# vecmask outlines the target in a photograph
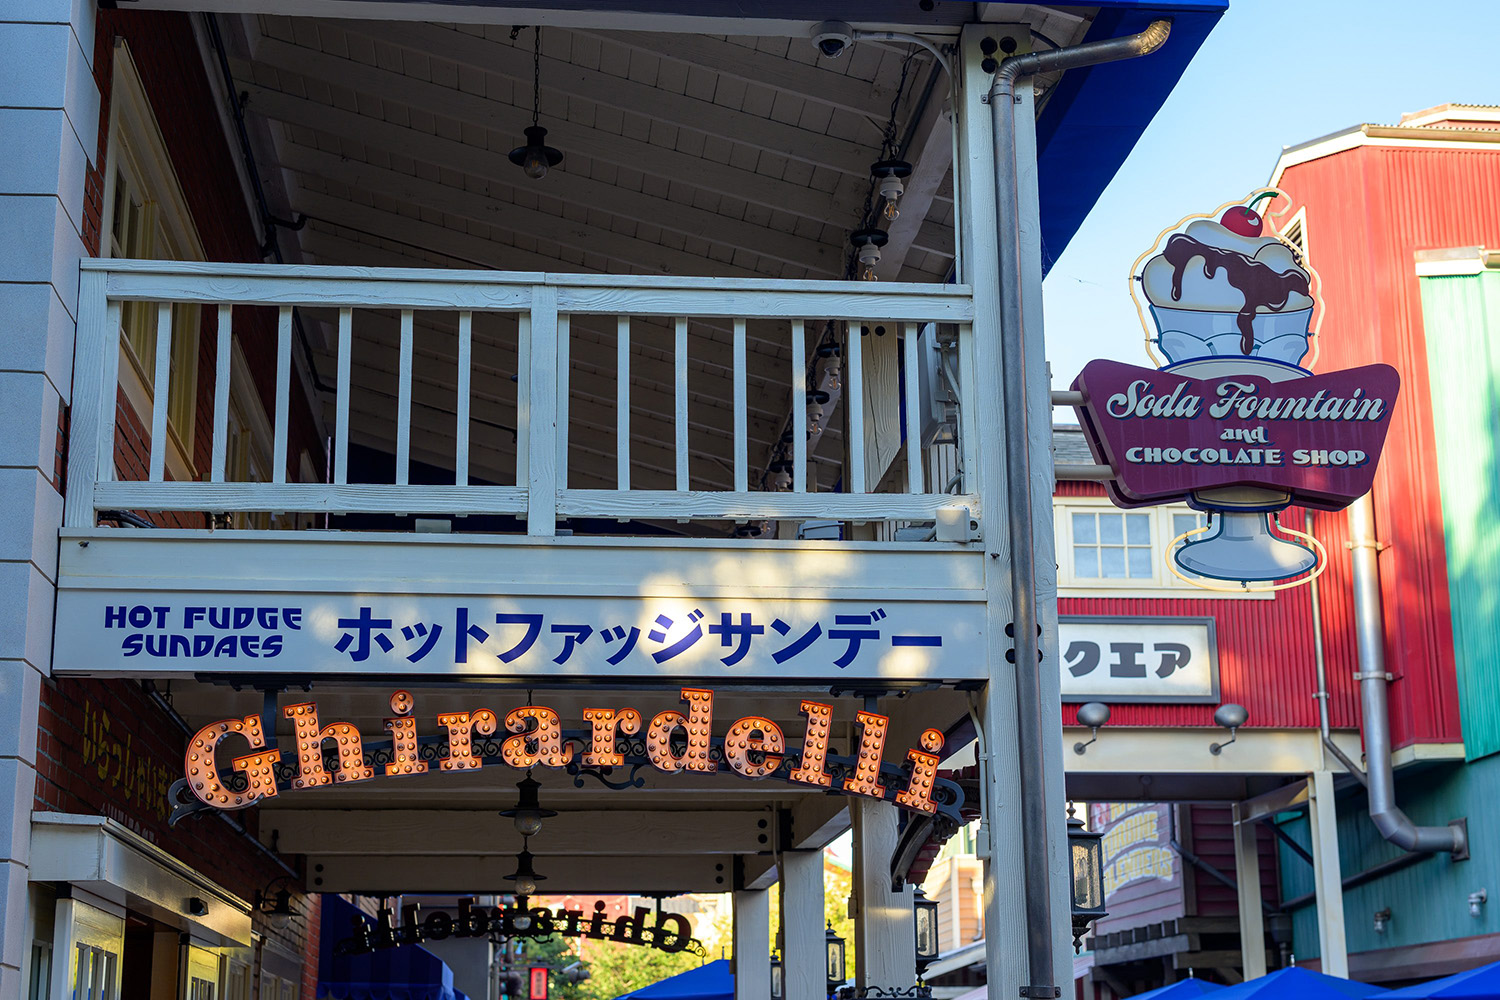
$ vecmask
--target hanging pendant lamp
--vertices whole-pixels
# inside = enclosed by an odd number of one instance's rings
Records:
[[[555,148],[545,144],[547,130],[539,125],[540,26],[536,26],[534,30],[534,59],[532,124],[523,130],[527,144],[512,149],[508,155],[511,162],[521,167],[529,178],[539,179],[545,175],[550,167],[557,165],[563,158],[563,154]]]

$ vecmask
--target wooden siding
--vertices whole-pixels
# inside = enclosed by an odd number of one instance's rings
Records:
[[[1427,741],[1456,741],[1460,735],[1433,402],[1413,252],[1421,249],[1500,244],[1500,157],[1493,150],[1415,146],[1364,146],[1287,167],[1278,184],[1292,198],[1286,219],[1305,207],[1308,260],[1321,277],[1322,324],[1320,372],[1383,361],[1397,367],[1404,382],[1374,490],[1377,528],[1384,545],[1380,558],[1387,634],[1387,668],[1395,675],[1390,712],[1395,746]],[[1339,557],[1324,578],[1324,625],[1329,647],[1345,648],[1352,640],[1344,557]],[[1342,522],[1342,516],[1320,517],[1321,523]]]
[[[1500,798],[1493,791],[1500,783],[1500,756],[1493,755],[1470,764],[1438,766],[1397,780],[1397,800],[1416,824],[1440,826],[1459,816],[1466,816],[1473,853],[1469,861],[1453,862],[1445,854],[1433,855],[1391,875],[1343,892],[1348,948],[1350,954],[1496,933],[1500,928],[1500,906],[1496,906],[1495,886],[1500,883],[1500,852],[1493,849],[1500,835]],[[1352,788],[1338,799],[1338,832],[1342,871],[1345,878],[1402,854],[1382,839],[1367,816],[1364,793]],[[1300,961],[1319,956],[1315,908],[1309,904],[1293,912],[1294,952]],[[1312,891],[1312,868],[1283,845],[1279,848],[1285,898],[1292,898]],[[1489,888],[1490,900],[1477,918],[1469,915],[1467,895],[1481,888]],[[1306,817],[1304,813],[1283,826],[1304,848],[1309,844]],[[1392,916],[1384,934],[1373,930],[1373,913],[1389,907]]]
[[[1269,600],[1233,599],[1196,596],[1191,592],[1157,590],[1136,598],[1061,598],[1058,611],[1064,615],[1179,616],[1211,617],[1216,621],[1222,702],[1242,703],[1249,711],[1249,727],[1314,727],[1318,726],[1316,669],[1313,640],[1310,590],[1304,587],[1280,592]],[[1351,629],[1343,628],[1334,644],[1325,641],[1331,725],[1336,728],[1357,728],[1360,720]],[[1111,726],[1212,727],[1216,705],[1112,704]],[[1339,536],[1325,532],[1337,518],[1324,514],[1317,517],[1313,528],[1328,547],[1334,566],[1322,580],[1328,581],[1340,562],[1346,568],[1342,583],[1324,583],[1324,589],[1341,586],[1347,591],[1347,553]],[[1059,482],[1056,496],[1102,496],[1102,487],[1095,483]],[[1063,706],[1065,724],[1072,725],[1076,706]],[[1301,527],[1295,511],[1287,523]]]
[[[1500,533],[1494,525],[1500,504],[1500,473],[1496,450],[1500,435],[1500,348],[1494,341],[1500,334],[1500,270],[1477,275],[1422,278],[1423,326],[1434,334],[1427,339],[1427,357],[1434,396],[1444,401],[1434,418],[1461,719],[1466,752],[1470,760],[1500,751],[1500,600],[1494,584],[1500,577]]]

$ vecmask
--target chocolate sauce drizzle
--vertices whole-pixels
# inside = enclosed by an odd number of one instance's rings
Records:
[[[1252,322],[1258,308],[1264,306],[1273,312],[1283,309],[1293,291],[1309,295],[1308,277],[1297,271],[1283,273],[1241,252],[1213,247],[1179,232],[1168,239],[1162,255],[1173,267],[1172,297],[1175,302],[1181,299],[1183,274],[1192,257],[1202,257],[1204,276],[1211,280],[1219,269],[1223,268],[1230,284],[1244,295],[1245,303],[1236,318],[1241,335],[1242,354],[1250,355],[1254,348]]]

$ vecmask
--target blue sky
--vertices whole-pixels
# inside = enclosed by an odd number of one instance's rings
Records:
[[[1418,6],[1371,0],[1232,0],[1230,6],[1048,277],[1044,285],[1047,352],[1056,388],[1065,388],[1085,362],[1098,356],[1149,365],[1142,348],[1142,333],[1127,287],[1130,266],[1161,230],[1187,214],[1208,211],[1265,184],[1282,148],[1363,123],[1395,123],[1403,113],[1446,103],[1500,104],[1495,42],[1500,36],[1500,0],[1433,0]],[[1072,410],[1058,412],[1058,418],[1072,423]]]

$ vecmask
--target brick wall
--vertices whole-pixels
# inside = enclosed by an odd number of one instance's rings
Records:
[[[50,678],[44,682],[39,709],[36,810],[106,815],[150,840],[247,901],[286,872],[252,842],[258,822],[255,808],[231,815],[247,829],[244,835],[210,812],[168,826],[167,787],[180,776],[187,738],[169,714],[153,701],[138,682]],[[98,14],[94,71],[102,94],[99,150],[85,182],[84,240],[90,253],[100,252],[115,39],[125,38],[155,112],[171,159],[209,261],[261,262],[254,228],[234,166],[234,153],[225,140],[188,14],[103,9]],[[273,413],[276,318],[274,309],[236,308],[235,333],[266,412]],[[200,473],[208,470],[212,452],[213,382],[216,364],[216,309],[204,308],[198,360],[198,388],[191,461]],[[120,479],[145,479],[149,461],[149,414],[141,417],[121,392],[117,400],[115,468]],[[315,996],[318,898],[294,893],[294,905],[302,915],[283,932],[256,918],[256,931],[279,938],[295,954],[304,955],[303,998]],[[289,478],[295,482],[300,453],[305,449],[322,468],[322,448],[315,432],[309,403],[294,379],[288,452]],[[202,514],[180,513],[152,517],[162,527],[203,527]],[[66,417],[59,419],[56,488],[65,490]]]
[[[256,833],[258,812],[253,808],[230,815],[248,831],[244,836],[211,812],[200,813],[169,827],[168,787],[181,776],[187,737],[164,709],[155,703],[138,682],[55,678],[44,681],[39,716],[35,810],[106,816],[133,830],[247,901],[286,872],[248,839]],[[317,917],[307,898],[296,893],[293,903],[304,916],[282,933],[257,919],[256,930],[280,938],[295,952],[302,952],[307,920]]]
[[[99,253],[102,237],[104,180],[110,167],[107,160],[115,40],[124,39],[157,117],[158,125],[206,256],[211,261],[261,263],[262,259],[249,209],[235,169],[237,153],[227,144],[188,14],[170,12],[101,9],[98,19],[94,71],[101,93],[101,124],[96,166],[86,177],[84,239],[91,253]],[[276,310],[239,306],[234,313],[235,334],[266,413],[274,414]],[[200,334],[193,462],[200,474],[208,470],[212,447],[213,380],[216,366],[216,309],[203,308]],[[300,452],[307,450],[315,468],[323,468],[323,448],[315,430],[310,403],[294,378],[288,438],[288,479],[296,482]]]

